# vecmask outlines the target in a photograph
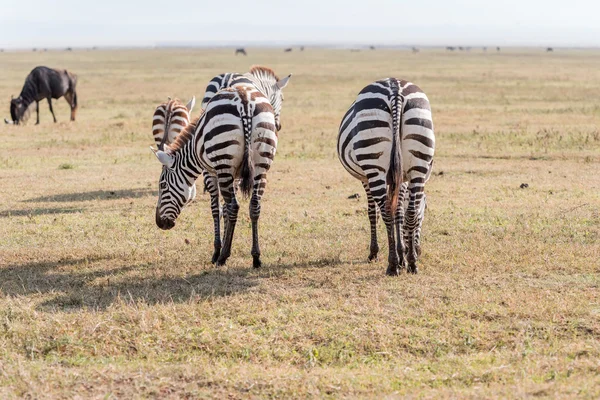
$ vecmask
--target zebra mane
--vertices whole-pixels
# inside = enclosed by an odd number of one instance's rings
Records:
[[[270,84],[274,85],[279,79],[273,70],[267,67],[255,65],[251,67],[249,73],[255,77],[270,83]]]
[[[177,136],[172,144],[168,146],[172,154],[175,153],[187,144],[191,139],[194,135],[195,130],[201,117],[205,114],[203,113],[197,117],[190,122],[181,133]]]

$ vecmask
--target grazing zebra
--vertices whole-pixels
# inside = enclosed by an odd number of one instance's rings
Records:
[[[379,251],[376,234],[377,206],[380,210],[387,229],[389,248],[387,275],[397,275],[405,265],[405,254],[409,272],[417,273],[416,261],[420,253],[420,231],[426,204],[424,185],[431,173],[435,143],[430,106],[426,95],[419,87],[407,81],[388,78],[373,83],[362,89],[357,98],[343,118],[340,126],[337,149],[340,160],[349,173],[362,182],[367,195],[369,217],[371,228],[371,240],[369,260],[376,258]],[[408,204],[404,211],[404,195],[408,195]]]
[[[167,102],[160,105],[156,108],[153,118],[153,123],[152,130],[155,142],[159,150],[164,150],[164,145],[168,146],[174,143],[177,136],[189,125],[190,120],[190,114],[195,104],[195,97],[194,97],[185,105],[178,100],[169,98]],[[221,210],[219,204],[219,190],[216,178],[203,171],[204,183],[204,188],[210,195],[211,209],[214,225],[214,241],[215,251],[212,257],[212,262],[216,263],[221,247],[220,222]],[[195,183],[192,188],[194,198],[195,196],[196,188]]]
[[[184,130],[170,146],[165,145],[163,150],[153,150],[164,167],[159,182],[159,197],[156,210],[156,223],[162,229],[171,229],[184,206],[192,200],[195,194],[194,183],[204,170],[217,179],[220,192],[224,199],[225,238],[222,250],[215,247],[220,253],[216,261],[216,265],[224,265],[231,252],[231,245],[239,208],[236,198],[235,179],[241,179],[240,187],[243,194],[248,195],[252,192],[250,203],[250,216],[252,224],[252,247],[253,265],[256,269],[261,266],[258,238],[258,221],[260,213],[260,202],[266,186],[266,174],[272,163],[276,151],[277,139],[273,109],[268,98],[253,86],[237,86],[219,91],[207,105],[204,113]]]
[[[280,116],[282,104],[284,99],[282,90],[286,87],[292,74],[282,79],[278,78],[274,71],[269,68],[260,66],[253,66],[248,73],[244,74],[234,73],[225,73],[214,77],[207,85],[201,107],[204,109],[209,101],[219,90],[229,87],[234,87],[238,85],[253,85],[263,94],[269,99],[275,114],[275,122],[277,131],[281,130]]]

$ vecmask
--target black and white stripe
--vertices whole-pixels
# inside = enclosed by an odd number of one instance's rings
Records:
[[[246,194],[251,194],[250,209],[253,238],[252,251],[254,268],[261,266],[258,238],[258,221],[260,213],[260,202],[266,186],[266,174],[272,163],[277,148],[277,138],[273,109],[268,99],[253,86],[238,86],[218,91],[206,105],[206,110],[198,120],[190,124],[171,146],[165,146],[164,151],[159,150],[154,153],[164,166],[159,182],[159,196],[156,212],[156,223],[162,229],[171,229],[184,206],[192,200],[194,194],[192,188],[197,179],[204,170],[217,181],[219,189],[225,203],[225,238],[222,250],[215,245],[215,251],[220,253],[216,261],[217,265],[224,265],[229,255],[239,207],[236,198],[236,189],[235,180],[240,179],[241,190]]]
[[[165,145],[170,145],[175,142],[176,137],[184,131],[190,122],[190,114],[195,104],[195,96],[185,105],[178,99],[173,99],[169,98],[167,102],[161,104],[154,110],[152,131],[154,139],[158,149],[163,151]],[[203,171],[204,183],[204,190],[208,192],[210,196],[211,213],[213,218],[215,248],[221,249],[220,221],[221,209],[219,203],[219,188],[216,179],[205,171]],[[214,264],[219,256],[219,251],[215,251],[212,260]],[[195,183],[192,188],[193,198],[197,192]]]
[[[274,71],[269,68],[260,66],[253,66],[248,73],[243,74],[235,73],[225,73],[214,77],[209,83],[206,88],[204,97],[201,105],[203,109],[210,100],[219,90],[229,87],[235,87],[239,85],[245,86],[252,85],[256,87],[260,92],[268,98],[274,110],[275,120],[277,131],[281,130],[280,116],[282,105],[284,99],[282,89],[287,85],[292,74],[282,79],[278,78]]]
[[[429,101],[424,92],[417,86],[407,81],[388,78],[371,83],[363,89],[342,120],[339,131],[337,150],[341,162],[348,172],[361,181],[367,194],[371,235],[370,260],[375,259],[379,250],[376,235],[377,207],[381,212],[388,234],[389,252],[387,273],[396,276],[405,265],[405,255],[409,272],[417,273],[416,261],[420,253],[420,232],[426,204],[424,186],[431,174],[435,145],[435,139]]]

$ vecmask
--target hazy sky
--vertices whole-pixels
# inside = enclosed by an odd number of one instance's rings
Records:
[[[214,1],[94,0],[0,0],[0,47],[6,48],[104,46],[153,46],[159,44],[223,45],[280,44],[334,44],[349,45],[372,44],[399,45],[475,45],[574,46],[600,47],[600,0],[497,0],[493,1],[459,0],[408,0],[296,0],[238,0]]]

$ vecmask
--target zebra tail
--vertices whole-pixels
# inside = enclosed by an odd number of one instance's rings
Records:
[[[240,188],[242,193],[246,198],[250,195],[253,186],[254,166],[252,159],[251,139],[252,129],[252,123],[250,115],[242,115],[242,121],[244,132],[245,143],[244,152],[241,169],[241,181]]]
[[[391,100],[392,116],[392,126],[393,132],[392,145],[389,169],[387,175],[387,204],[393,218],[395,215],[398,203],[399,191],[402,181],[401,152],[401,126],[400,119],[401,115],[402,99],[397,81],[393,80],[397,83],[393,86],[393,95]]]

